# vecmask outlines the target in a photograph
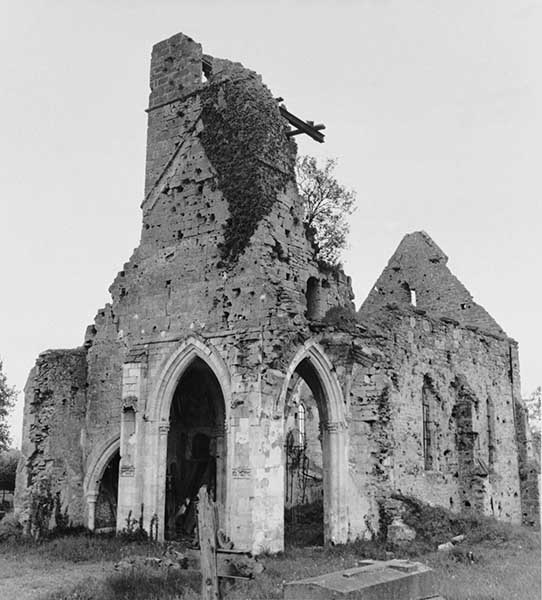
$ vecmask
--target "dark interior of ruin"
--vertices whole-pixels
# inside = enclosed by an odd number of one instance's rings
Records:
[[[215,376],[202,359],[195,359],[184,373],[179,382],[170,408],[170,428],[168,438],[168,450],[166,484],[166,508],[165,519],[167,539],[176,539],[193,535],[196,523],[195,503],[200,487],[206,485],[213,500],[217,501],[217,484],[222,485],[223,479],[217,471],[221,464],[220,458],[223,452],[219,440],[224,421],[224,400],[220,386]]]
[[[322,434],[320,428],[320,414],[315,395],[308,382],[318,391],[321,387],[311,365],[302,363],[293,375],[285,407],[285,516],[285,541],[286,545],[301,546],[318,545],[323,543],[323,502],[324,498],[322,450]]]
[[[105,469],[100,484],[98,497],[96,503],[96,529],[112,529],[116,528],[117,510],[120,454],[118,450],[112,457]]]

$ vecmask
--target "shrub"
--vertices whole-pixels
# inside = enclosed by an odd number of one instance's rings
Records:
[[[462,534],[466,536],[464,544],[476,544],[484,542],[495,544],[501,544],[524,537],[522,530],[508,523],[501,522],[491,517],[469,513],[455,513],[443,507],[429,505],[416,498],[394,493],[393,498],[402,502],[405,507],[405,511],[402,516],[405,523],[416,531],[417,537],[409,550],[421,551],[424,544],[427,551],[435,550],[439,544],[449,541],[452,537]]]
[[[14,513],[8,513],[0,520],[0,541],[5,541],[13,538],[20,537],[22,533],[22,527],[18,519]]]

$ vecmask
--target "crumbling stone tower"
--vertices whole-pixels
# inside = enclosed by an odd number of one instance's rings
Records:
[[[23,455],[17,482],[17,505],[31,528],[37,499],[44,497],[56,507],[50,523],[86,524],[90,529],[112,526],[122,530],[130,519],[140,519],[146,531],[154,529],[160,538],[173,537],[190,516],[190,500],[201,483],[207,483],[218,506],[219,526],[239,549],[278,551],[283,548],[285,489],[285,449],[292,398],[309,395],[318,417],[319,438],[312,441],[321,448],[324,540],[340,543],[377,532],[379,507],[394,490],[411,493],[458,510],[470,508],[512,520],[521,519],[518,449],[513,411],[519,399],[516,348],[484,310],[473,309],[469,293],[451,285],[441,253],[424,233],[405,238],[396,266],[389,266],[357,316],[349,280],[342,271],[319,265],[303,222],[303,208],[294,180],[295,147],[283,112],[259,76],[240,65],[202,54],[201,46],[181,33],[154,46],[151,64],[146,177],[141,242],[110,287],[112,302],[99,311],[82,348],[41,353],[26,385]],[[490,447],[488,435],[474,433],[491,421],[493,437],[509,449],[493,455],[491,486],[479,460]],[[410,290],[416,287],[424,308],[413,306]],[[500,402],[485,402],[490,381]],[[433,278],[419,287],[428,264]],[[457,319],[457,314],[473,315],[475,322]],[[436,301],[439,289],[448,302]]]
[[[277,103],[258,75],[237,64],[203,55],[201,46],[181,33],[153,47],[151,66],[146,177],[141,242],[111,286],[112,303],[99,311],[94,325],[88,328],[84,349],[42,354],[26,388],[30,396],[24,433],[27,464],[19,480],[31,488],[39,474],[48,476],[60,494],[62,506],[73,522],[83,519],[94,528],[100,480],[120,448],[117,524],[122,529],[129,513],[137,519],[142,509],[145,529],[156,514],[160,536],[165,535],[166,481],[192,451],[195,435],[206,435],[216,459],[216,498],[220,508],[220,525],[239,546],[277,550],[282,546],[283,492],[282,456],[284,399],[291,376],[302,368],[313,386],[325,389],[337,406],[325,406],[325,424],[331,456],[345,451],[334,442],[335,432],[345,426],[340,387],[332,366],[311,336],[305,295],[307,284],[326,287],[310,310],[322,316],[330,306],[351,306],[352,295],[348,279],[339,271],[324,271],[318,266],[303,224],[303,208],[294,181],[295,150],[287,136],[288,126]],[[345,540],[348,527],[334,497],[330,494],[326,536],[337,541]],[[50,443],[41,426],[49,402],[51,414],[48,427],[67,427],[74,439],[59,441],[52,459]],[[175,418],[186,421],[187,414],[173,416],[174,397],[180,413],[193,413],[190,429],[175,421],[177,441],[170,436]],[[61,372],[67,388],[60,390],[58,377],[44,381],[52,371]],[[69,419],[59,414],[59,396],[65,396]],[[194,398],[181,399],[183,386]],[[327,487],[338,487],[331,478]]]

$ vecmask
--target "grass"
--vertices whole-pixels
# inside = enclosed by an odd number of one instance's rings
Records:
[[[486,541],[467,546],[474,553],[475,562],[471,563],[453,556],[433,555],[427,556],[425,562],[435,570],[439,578],[441,594],[448,600],[540,600],[541,596],[540,540],[539,532],[525,531],[516,533],[515,540],[497,543]]]
[[[108,535],[95,535],[85,532],[73,532],[75,533],[56,536],[37,542],[29,538],[21,537],[15,537],[0,543],[0,553],[14,557],[36,557],[49,562],[68,562],[73,563],[111,561],[118,561],[125,557],[127,553],[150,556],[162,551],[162,547],[158,544],[143,541],[133,542],[128,542],[120,536]]]
[[[251,581],[221,580],[221,591],[223,600],[282,599],[284,582],[356,566],[363,559],[411,558],[424,562],[435,570],[442,595],[448,600],[540,600],[540,532],[533,529],[509,525],[486,518],[454,515],[443,509],[435,510],[417,503],[412,505],[411,515],[404,518],[417,529],[416,542],[404,547],[395,547],[379,541],[358,541],[348,545],[329,547],[288,547],[281,555],[261,557],[266,570]],[[150,567],[139,567],[127,572],[110,573],[100,578],[87,579],[50,592],[42,600],[192,600],[199,597],[199,574],[182,571],[155,570]],[[32,558],[36,564],[74,565],[91,562],[115,562],[129,555],[161,556],[164,546],[147,542],[130,542],[119,537],[80,534],[60,537],[36,543],[14,538],[0,544],[0,555],[13,557],[15,563],[22,558]],[[465,533],[465,540],[448,553],[435,552],[436,545],[459,533]],[[310,523],[297,523],[310,528]]]
[[[184,572],[173,572],[162,575],[145,569],[134,572],[121,573],[110,575],[101,581],[89,580],[83,581],[73,587],[59,590],[47,595],[46,600],[188,600],[197,600],[199,596],[199,582],[197,577],[192,577]]]

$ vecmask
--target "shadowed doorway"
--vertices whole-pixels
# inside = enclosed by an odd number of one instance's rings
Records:
[[[225,459],[226,449],[224,439],[224,399],[220,385],[214,373],[202,359],[195,358],[181,376],[173,397],[170,410],[170,427],[168,437],[166,484],[165,535],[166,539],[177,539],[193,536],[196,524],[196,498],[201,485],[206,484],[212,500],[217,503],[219,522],[221,518],[225,495]]]

